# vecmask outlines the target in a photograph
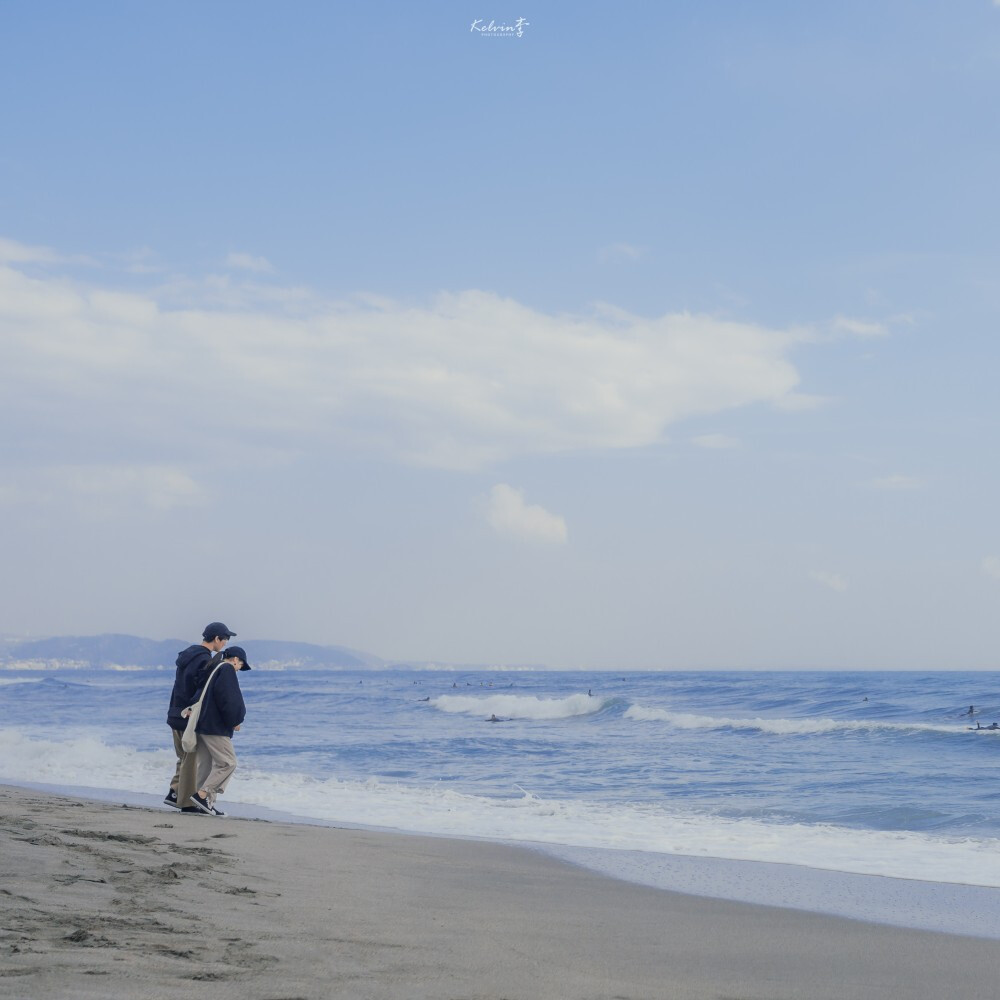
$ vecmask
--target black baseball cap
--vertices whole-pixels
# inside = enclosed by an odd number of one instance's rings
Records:
[[[206,626],[203,632],[203,638],[207,641],[211,641],[217,637],[221,637],[227,639],[236,636],[236,633],[228,629],[226,625],[220,622],[212,622]]]
[[[251,668],[247,661],[245,650],[241,647],[237,646],[227,646],[222,655],[224,659],[228,659],[232,657],[238,657],[241,661],[241,665],[238,670],[250,670]]]

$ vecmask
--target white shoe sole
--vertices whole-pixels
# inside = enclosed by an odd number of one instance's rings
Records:
[[[196,794],[195,794],[190,797],[191,803],[204,814],[211,815],[215,815],[213,808],[204,801]]]

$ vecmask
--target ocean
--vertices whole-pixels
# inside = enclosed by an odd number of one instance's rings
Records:
[[[240,675],[249,715],[235,741],[240,767],[220,805],[228,812],[525,844],[610,875],[658,887],[1000,938],[1000,731],[969,731],[1000,720],[997,678],[989,673],[762,672],[340,671],[257,669]],[[173,669],[5,671],[0,674],[0,781],[69,790],[149,804],[162,800],[175,764],[165,717]]]

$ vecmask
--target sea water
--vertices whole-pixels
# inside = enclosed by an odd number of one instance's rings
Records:
[[[969,729],[1000,720],[999,686],[991,673],[754,672],[620,673],[529,671],[330,671],[285,669],[240,673],[248,719],[234,740],[241,765],[226,794],[227,811],[270,809],[301,819],[534,845],[603,873],[661,887],[1000,938],[1000,731]],[[0,673],[0,781],[163,796],[175,760],[165,717],[173,669],[65,670]]]

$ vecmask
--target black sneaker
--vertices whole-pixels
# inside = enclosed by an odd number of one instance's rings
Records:
[[[207,800],[200,797],[197,792],[190,796],[191,803],[201,812],[209,815],[213,815],[213,809],[207,802]]]
[[[202,815],[204,814],[201,809],[197,808],[194,806],[187,806],[180,809],[181,813],[188,813]]]
[[[212,807],[213,816],[214,815],[218,817],[222,817],[226,815],[225,813],[220,810],[216,807]]]
[[[163,803],[174,808],[178,808],[178,804],[176,790],[171,789],[165,797]]]

